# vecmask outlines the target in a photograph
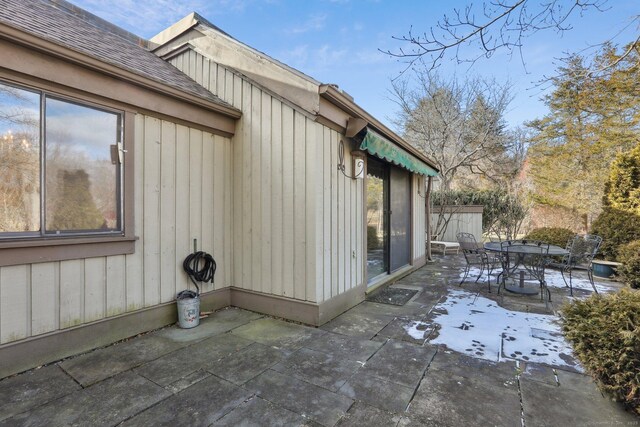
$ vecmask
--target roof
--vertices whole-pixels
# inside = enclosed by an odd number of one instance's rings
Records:
[[[143,77],[205,100],[228,107],[229,105],[198,84],[173,66],[149,51],[150,43],[98,17],[63,0],[30,0],[0,0],[0,23],[59,45]]]
[[[172,48],[169,52],[162,52],[162,48],[167,46],[184,34],[194,29],[207,37],[211,34],[207,29],[218,34],[236,46],[254,55],[253,61],[258,62],[258,69],[261,74],[229,64],[230,59],[228,55],[224,57],[222,49],[216,52],[223,57],[215,59],[227,61],[224,65],[233,69],[250,78],[262,86],[275,91],[274,85],[278,80],[272,75],[266,74],[266,66],[258,61],[263,59],[279,69],[296,77],[310,86],[315,94],[326,99],[353,117],[360,118],[395,144],[408,152],[438,172],[436,163],[366,111],[347,93],[334,84],[324,84],[306,74],[271,57],[234,38],[198,14],[193,12],[163,31],[151,38],[151,42],[157,44],[154,50],[157,54],[166,57],[179,50],[181,46]],[[319,109],[318,104],[315,104],[316,108],[305,107],[304,102],[309,100],[312,94],[308,91],[296,92],[292,85],[277,93],[300,107],[318,115]],[[199,43],[195,41],[191,48]],[[238,53],[237,47],[233,52]],[[179,43],[187,43],[183,41]]]
[[[267,54],[237,39],[196,12],[192,12],[170,27],[153,36],[150,41],[158,47],[166,43],[175,37],[198,25],[211,29],[227,39],[259,57],[263,58],[289,72],[319,86],[320,82],[303,72],[278,60]]]

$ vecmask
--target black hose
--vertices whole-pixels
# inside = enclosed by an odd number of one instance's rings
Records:
[[[209,282],[213,283],[215,273],[217,266],[213,257],[209,254],[201,251],[197,251],[187,256],[183,263],[183,268],[196,287],[198,296],[201,291],[197,282]]]

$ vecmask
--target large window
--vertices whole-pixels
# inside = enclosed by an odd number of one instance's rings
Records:
[[[70,236],[92,234],[122,234],[121,178],[122,174],[122,113],[110,111],[54,97],[46,93],[19,87],[0,82],[0,237]]]

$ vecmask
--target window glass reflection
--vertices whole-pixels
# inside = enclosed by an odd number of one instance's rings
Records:
[[[388,230],[387,217],[386,213],[388,178],[388,174],[384,165],[370,158],[367,167],[367,276],[369,281],[378,276],[388,272],[388,252],[387,248]]]
[[[40,145],[39,141],[40,117],[40,95],[36,93],[0,83],[0,233],[15,233],[36,232],[40,230]]]
[[[47,97],[46,104],[46,228],[47,232],[56,232],[86,230],[106,231],[118,229],[118,169],[113,158],[111,148],[118,140],[120,115]]]

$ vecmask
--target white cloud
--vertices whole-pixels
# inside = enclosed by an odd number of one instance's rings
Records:
[[[208,18],[216,15],[220,15],[221,11],[228,12],[241,12],[246,8],[247,0],[128,0],[111,1],[97,0],[71,0],[74,4],[106,20],[122,27],[131,32],[143,37],[150,37],[192,12],[197,12]]]
[[[293,48],[283,52],[277,56],[277,59],[288,65],[298,68],[304,66],[307,62],[309,55],[309,49],[307,45],[300,45]]]
[[[371,64],[388,63],[389,59],[387,55],[377,50],[373,49],[368,49],[370,50],[361,51],[357,53],[356,57],[358,62],[362,64]]]
[[[312,15],[307,18],[307,20],[296,26],[285,30],[286,33],[291,34],[301,34],[313,31],[317,31],[322,30],[325,26],[327,15],[325,14],[318,14],[316,15]]]

